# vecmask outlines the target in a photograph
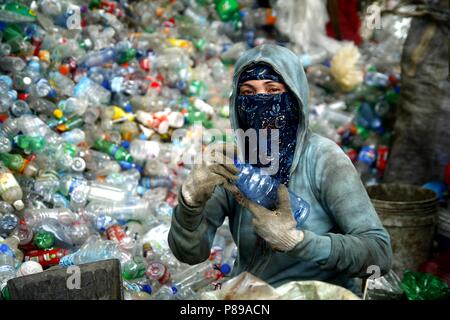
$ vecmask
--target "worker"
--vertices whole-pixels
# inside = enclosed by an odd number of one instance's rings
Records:
[[[278,189],[278,207],[274,210],[267,209],[245,198],[234,183],[237,178],[238,170],[231,162],[196,165],[183,184],[178,195],[178,204],[174,211],[168,241],[173,254],[181,261],[190,264],[196,264],[206,260],[210,253],[216,231],[228,216],[230,230],[239,251],[232,275],[247,271],[275,287],[290,281],[317,280],[335,284],[359,293],[354,277],[368,278],[375,269],[382,275],[391,270],[392,252],[389,235],[383,227],[357,172],[351,161],[336,143],[310,131],[308,127],[308,83],[303,67],[297,55],[288,49],[277,45],[264,44],[245,52],[236,62],[230,101],[230,116],[232,129],[279,129],[279,141],[276,171],[271,175],[281,183]],[[299,231],[289,203],[288,188],[310,204],[310,215]],[[245,141],[238,139],[237,144],[245,149]]]

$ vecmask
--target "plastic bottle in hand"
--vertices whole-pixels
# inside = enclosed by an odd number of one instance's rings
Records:
[[[246,198],[268,209],[275,209],[278,201],[278,192],[279,182],[261,169],[248,164],[242,164],[236,163],[236,165],[240,171],[238,175],[238,180],[236,181],[236,185]],[[308,217],[310,209],[310,205],[300,197],[289,190],[289,198],[293,216],[297,223],[297,229],[300,229]]]

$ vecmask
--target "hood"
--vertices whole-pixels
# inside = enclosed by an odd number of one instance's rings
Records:
[[[309,134],[308,125],[308,101],[309,89],[307,79],[301,62],[298,56],[288,49],[277,45],[265,44],[245,52],[238,60],[235,65],[235,70],[233,78],[232,91],[230,99],[230,119],[232,129],[239,129],[239,122],[236,107],[236,103],[238,92],[238,82],[241,74],[248,66],[262,62],[269,64],[276,72],[282,76],[287,86],[297,99],[299,108],[300,117],[300,121],[297,133],[297,142],[292,165],[290,170],[291,174],[296,168],[302,153],[305,147],[306,140]],[[242,141],[237,141],[239,148],[242,148]]]

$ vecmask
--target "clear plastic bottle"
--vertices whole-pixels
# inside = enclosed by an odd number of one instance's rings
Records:
[[[105,179],[105,183],[112,186],[119,188],[126,191],[127,193],[131,195],[135,194],[139,183],[140,177],[140,171],[135,168],[131,168],[125,171],[117,173],[113,173],[109,175]],[[122,162],[125,164],[130,164],[127,162]]]
[[[46,97],[53,93],[53,88],[50,84],[47,79],[43,78],[41,78],[35,83],[31,86],[30,94],[33,96],[40,97]]]
[[[17,119],[17,126],[22,133],[26,135],[34,137],[39,136],[45,138],[47,142],[57,142],[62,140],[57,133],[51,130],[47,124],[35,115],[30,115],[26,114]]]
[[[21,210],[24,208],[24,204],[22,200],[23,195],[22,190],[20,186],[12,173],[5,167],[3,163],[0,163],[0,195],[4,201],[8,203],[13,205],[16,210]]]
[[[355,167],[362,180],[364,184],[367,184],[372,177],[372,169],[376,161],[377,154],[376,152],[376,148],[374,144],[368,144],[370,145],[363,146],[358,156],[357,162],[355,163]]]
[[[85,135],[84,131],[78,128],[75,128],[75,129],[62,133],[61,136],[64,140],[72,144],[77,145],[84,141],[85,139]]]
[[[10,72],[17,72],[23,70],[26,66],[26,64],[21,58],[17,57],[7,56],[5,57],[0,57],[0,67],[3,71]]]
[[[17,228],[19,224],[19,220],[17,216],[15,214],[9,213],[5,213],[0,219],[0,236],[8,236]]]
[[[114,48],[106,48],[99,51],[95,51],[90,53],[85,56],[81,62],[81,65],[83,65],[89,68],[96,66],[100,66],[105,64],[111,62],[115,61],[118,57],[118,53],[116,49]]]
[[[59,72],[50,72],[49,75],[49,79],[50,79],[55,83],[57,91],[59,91],[62,95],[69,96],[71,95],[75,87],[75,82],[74,84],[73,80],[68,77],[63,75]]]
[[[0,213],[12,213],[14,212],[14,208],[8,203],[4,201],[0,201]]]
[[[380,134],[384,132],[383,124],[381,119],[370,104],[366,102],[363,102],[360,106],[358,110],[358,114],[356,118],[356,123],[361,126],[368,129],[371,129]]]
[[[60,178],[60,186],[59,190],[65,195],[72,197],[74,192],[84,194],[86,199],[91,201],[116,202],[123,202],[126,198],[127,194],[124,190],[101,183],[94,181],[89,181],[81,177],[67,175]]]
[[[17,262],[22,262],[24,257],[24,255],[23,253],[18,247],[20,243],[20,239],[17,235],[13,234],[6,238],[3,243],[9,246],[9,247],[14,254],[15,257]]]
[[[56,109],[56,104],[46,99],[38,97],[39,96],[32,96],[27,100],[30,108],[40,114],[53,115],[54,110]]]
[[[139,140],[134,140],[131,142],[130,149],[130,153],[134,159],[139,160],[137,161],[144,160],[152,159],[156,158],[159,153],[160,149],[159,143],[157,141]]]
[[[83,77],[76,85],[73,90],[73,95],[78,98],[87,98],[94,106],[98,106],[102,104],[108,104],[111,98],[111,92],[107,90],[98,84],[87,77]]]
[[[63,112],[64,116],[69,117],[76,116],[74,115],[82,116],[88,109],[89,105],[87,99],[79,97],[80,98],[71,97],[65,100],[61,100],[58,104],[58,109]]]
[[[222,278],[223,275],[218,266],[213,264],[209,261],[196,265],[186,269],[182,272],[174,276],[173,281],[174,284],[180,294],[189,287],[192,291],[197,291]]]
[[[278,199],[278,192],[279,182],[261,169],[248,164],[242,164],[236,163],[236,165],[240,171],[235,185],[238,187],[245,197],[262,206],[269,209],[275,209]],[[310,205],[299,196],[289,190],[289,198],[293,216],[297,223],[297,228],[300,229],[309,215]]]
[[[7,244],[0,244],[0,289],[2,293],[7,284],[8,280],[12,279],[16,277],[15,262],[14,254]]]
[[[170,188],[173,184],[170,178],[168,177],[145,177],[140,180],[140,185],[147,190],[162,187],[166,188]]]
[[[164,285],[159,288],[159,289],[153,296],[153,300],[174,300],[175,298],[175,290],[170,286]]]
[[[122,202],[91,202],[87,205],[86,210],[90,211],[97,214],[105,214],[119,220],[141,220],[151,213],[150,209],[151,205],[150,202],[144,199],[136,198],[129,198]]]
[[[97,235],[90,236],[79,250],[73,253],[63,257],[60,261],[59,264],[66,267],[71,265],[75,265],[98,261],[102,260],[113,259],[119,259],[123,263],[129,260],[129,257],[120,250],[118,245],[116,242],[108,240],[103,240]]]
[[[31,110],[27,102],[26,102],[22,100],[17,100],[11,105],[10,110],[10,112],[12,116],[17,118],[25,114],[30,114],[31,112]]]
[[[44,220],[49,219],[55,220],[60,223],[68,225],[74,222],[78,219],[77,215],[68,208],[48,208],[38,209],[34,208],[25,210],[24,214],[24,218],[27,225],[33,228],[41,224]]]
[[[33,240],[34,234],[32,228],[28,226],[28,225],[24,223],[20,223],[18,227],[14,230],[13,235],[17,236],[19,239],[19,245],[22,246],[30,245]]]

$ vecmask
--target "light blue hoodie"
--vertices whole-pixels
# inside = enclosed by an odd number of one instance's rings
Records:
[[[273,45],[262,45],[244,53],[236,63],[230,105],[230,116],[233,129],[239,128],[235,103],[238,92],[237,83],[242,71],[252,64],[259,62],[268,63],[282,76],[286,84],[298,99],[301,114],[296,147],[288,188],[311,204],[310,216],[304,226],[305,239],[289,252],[283,253],[272,250],[270,246],[255,233],[252,223],[252,214],[236,202],[231,194],[221,187],[216,187],[213,195],[204,208],[194,209],[187,206],[179,194],[179,204],[175,210],[168,239],[171,250],[180,261],[191,264],[197,264],[207,259],[217,228],[222,225],[225,217],[229,218],[231,232],[240,252],[233,271],[234,276],[246,270],[276,287],[289,281],[308,280],[318,280],[336,284],[354,290],[352,277],[367,277],[371,275],[367,270],[370,265],[379,266],[382,275],[391,268],[392,253],[389,235],[382,226],[356,170],[350,160],[335,142],[310,132],[308,128],[308,85],[304,70],[298,57],[288,49]]]

